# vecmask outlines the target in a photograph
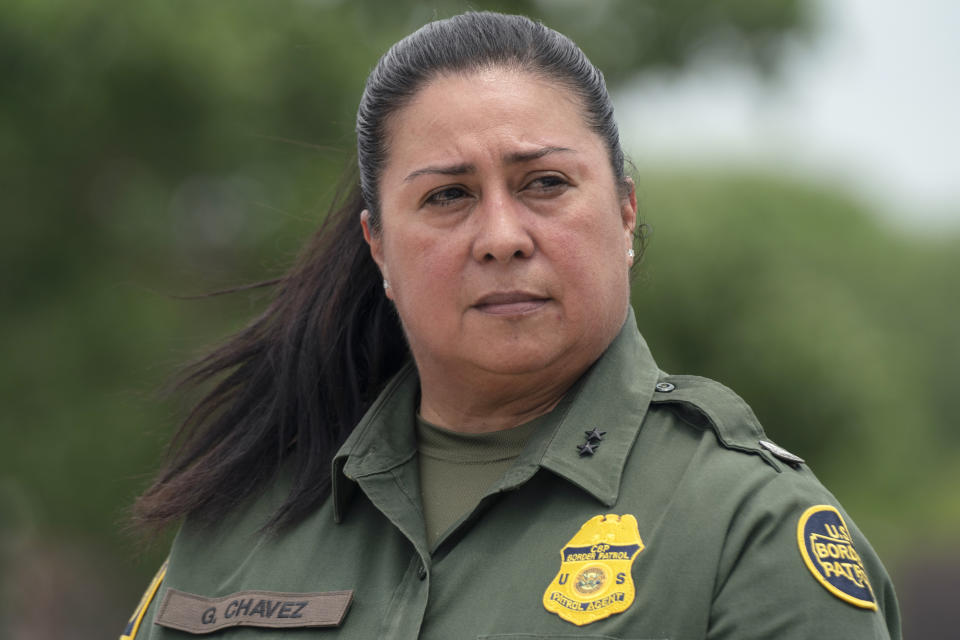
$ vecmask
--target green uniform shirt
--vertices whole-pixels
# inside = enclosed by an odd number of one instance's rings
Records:
[[[418,415],[415,423],[418,445],[418,465],[421,499],[428,545],[432,548],[449,526],[457,522],[464,513],[471,510],[483,498],[488,487],[499,479],[512,465],[523,449],[530,436],[547,417],[543,416],[513,428],[485,433],[459,433],[431,424]]]
[[[241,638],[580,638],[681,639],[900,638],[898,611],[891,583],[875,552],[834,498],[804,465],[787,462],[787,453],[758,444],[766,438],[748,406],[725,387],[702,378],[664,375],[656,366],[630,315],[619,336],[531,437],[522,454],[472,511],[446,532],[431,554],[426,538],[418,482],[414,424],[419,383],[414,366],[408,366],[388,385],[335,457],[332,498],[294,529],[273,538],[257,532],[286,493],[281,482],[221,523],[206,529],[186,521],[172,546],[166,575],[132,635],[140,640],[190,637],[156,621],[195,631],[223,628],[218,637]],[[303,630],[303,624],[332,621],[340,626]]]

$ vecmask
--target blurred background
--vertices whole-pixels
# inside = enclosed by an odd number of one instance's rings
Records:
[[[116,637],[164,555],[170,538],[147,542],[127,529],[127,508],[151,477],[188,401],[157,393],[179,365],[246,323],[268,300],[269,290],[196,300],[183,298],[281,275],[326,211],[338,175],[353,158],[353,117],[366,74],[388,45],[429,20],[473,8],[526,13],[571,36],[608,75],[628,153],[636,166],[639,200],[650,238],[633,293],[640,325],[662,369],[718,378],[748,399],[773,439],[804,458],[842,502],[884,558],[899,590],[907,637],[946,638],[960,625],[960,440],[956,402],[960,377],[960,144],[959,5],[951,0],[830,0],[555,0],[398,2],[394,0],[75,1],[7,0],[0,7],[0,256],[0,638],[31,640]]]

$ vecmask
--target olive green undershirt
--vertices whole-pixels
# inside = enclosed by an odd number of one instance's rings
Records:
[[[490,486],[508,470],[538,426],[549,419],[550,413],[511,429],[479,434],[464,434],[430,424],[417,415],[416,426],[421,494],[428,544],[432,549],[440,536],[465,514],[473,510]]]

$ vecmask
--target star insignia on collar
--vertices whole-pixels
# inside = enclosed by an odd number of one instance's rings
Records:
[[[588,441],[582,445],[578,445],[577,448],[581,456],[593,455],[600,444]]]
[[[601,431],[595,426],[592,431],[586,431],[587,441],[588,443],[593,442],[600,442],[606,434],[606,431]]]

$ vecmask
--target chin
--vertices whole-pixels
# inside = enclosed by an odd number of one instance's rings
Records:
[[[505,345],[498,348],[491,346],[471,362],[476,367],[487,372],[503,375],[522,375],[540,372],[554,367],[565,366],[565,362],[571,354],[572,349],[544,349],[545,345],[541,342],[528,348],[514,344]]]

